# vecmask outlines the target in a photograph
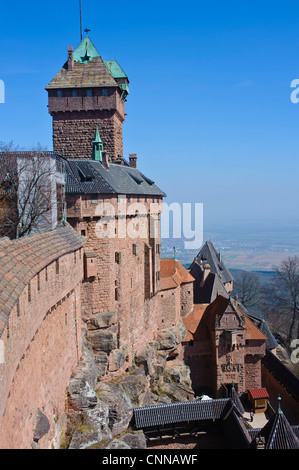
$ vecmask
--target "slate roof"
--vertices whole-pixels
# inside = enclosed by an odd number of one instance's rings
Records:
[[[218,275],[211,272],[208,276],[205,281],[204,286],[201,287],[200,284],[202,276],[202,272],[199,265],[196,263],[194,263],[192,268],[190,271],[191,275],[195,278],[194,289],[194,303],[211,303],[215,300],[218,295],[228,298],[230,297],[226,290]]]
[[[217,274],[222,282],[225,283],[233,281],[233,277],[229,271],[226,267],[222,259],[219,259],[219,255],[211,241],[206,241],[206,242],[201,249],[195,258],[193,262],[189,268],[191,275],[194,268],[194,265],[199,264],[202,259],[203,264],[209,264],[210,266],[211,272]]]
[[[216,400],[201,401],[181,402],[164,405],[152,406],[139,408],[135,408],[134,411],[135,424],[137,428],[141,428],[188,421],[207,420],[213,420],[220,419],[222,414],[230,399],[214,399]]]
[[[32,235],[16,240],[10,240],[7,238],[0,239],[0,337],[8,321],[9,315],[11,310],[29,281],[40,271],[46,266],[63,255],[78,249],[84,245],[85,241],[79,236],[77,232],[66,223],[62,224],[64,225],[55,230]]]
[[[155,183],[144,175],[137,169],[131,167],[126,163],[122,165],[114,163],[110,163],[109,169],[106,169],[102,163],[98,161],[82,159],[73,159],[68,161],[66,168],[67,177],[66,180],[66,193],[87,194],[107,194],[140,195],[165,197],[167,195],[159,188],[155,184]]]
[[[288,449],[299,449],[299,440],[295,430],[293,426],[291,426],[286,417],[279,407],[278,411],[273,415],[267,423],[254,438],[258,439],[262,436],[265,440],[265,449],[275,449],[279,450]]]

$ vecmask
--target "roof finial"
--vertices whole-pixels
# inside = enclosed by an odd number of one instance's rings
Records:
[[[174,252],[174,259],[176,262],[176,250],[177,252],[176,247],[173,248]]]
[[[277,413],[280,414],[282,414],[281,405],[281,398],[282,397],[278,396],[278,409]]]
[[[86,32],[86,36],[88,36],[88,34],[91,30],[87,28],[83,31]]]
[[[234,380],[232,380],[232,390],[234,390]]]

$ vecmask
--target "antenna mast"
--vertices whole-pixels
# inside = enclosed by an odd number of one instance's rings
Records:
[[[81,4],[81,0],[79,0],[80,14],[80,28],[81,42],[82,40],[82,11]]]

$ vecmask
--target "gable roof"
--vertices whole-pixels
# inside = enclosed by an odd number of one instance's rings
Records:
[[[194,268],[194,265],[198,264],[199,265],[201,261],[205,264],[209,264],[210,266],[211,272],[217,274],[222,282],[225,283],[233,281],[233,277],[229,271],[226,267],[223,261],[219,255],[211,241],[206,241],[206,242],[201,249],[197,255],[194,259],[193,262],[189,268],[191,275]]]
[[[67,161],[66,168],[66,193],[89,194],[112,194],[156,196],[163,197],[167,195],[156,186],[154,182],[141,173],[138,169],[130,167],[128,164],[121,165],[112,162],[107,170],[102,163],[98,161],[83,159],[72,159]]]

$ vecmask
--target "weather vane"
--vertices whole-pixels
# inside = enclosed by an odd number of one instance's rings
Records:
[[[83,31],[86,32],[87,37],[88,35],[88,34],[91,30],[87,28]]]

